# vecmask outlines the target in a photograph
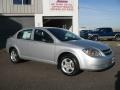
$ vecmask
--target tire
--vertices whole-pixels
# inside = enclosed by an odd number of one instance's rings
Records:
[[[93,36],[93,40],[95,41],[98,41],[98,36]]]
[[[120,41],[120,35],[117,35],[115,38],[116,41]]]
[[[65,54],[67,55],[62,56],[60,60],[60,68],[62,72],[66,75],[71,76],[75,76],[73,75],[79,74],[77,73],[81,70],[80,69],[78,61],[74,55],[70,54]]]
[[[20,59],[18,53],[16,49],[12,49],[10,52],[10,59],[12,63],[19,63],[20,61]]]

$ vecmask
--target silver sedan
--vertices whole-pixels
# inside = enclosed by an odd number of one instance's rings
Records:
[[[100,70],[108,68],[114,65],[115,62],[114,61],[112,51],[109,46],[106,45],[99,42],[92,41],[88,40],[85,40],[77,36],[71,32],[67,30],[59,28],[45,27],[43,28],[25,28],[19,31],[14,35],[12,37],[8,38],[6,46],[7,51],[10,55],[10,59],[13,63],[17,63],[21,61],[22,59],[29,60],[34,60],[49,63],[57,65],[58,68],[65,74],[71,76],[76,74],[81,70]]]

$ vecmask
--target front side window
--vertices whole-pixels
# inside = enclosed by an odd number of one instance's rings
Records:
[[[104,32],[104,29],[100,29],[100,32]]]
[[[107,28],[103,30],[107,33],[112,32],[112,29],[111,28]]]
[[[100,28],[99,31],[105,33],[113,32],[112,31],[112,29],[110,28]]]
[[[25,30],[18,33],[17,37],[18,39],[31,40],[32,30],[32,29],[28,30]]]
[[[25,4],[31,4],[31,0],[13,0],[13,4],[22,4],[20,5]]]
[[[34,33],[34,40],[37,41],[45,42],[49,43],[53,43],[53,40],[49,34],[42,30],[36,29]]]

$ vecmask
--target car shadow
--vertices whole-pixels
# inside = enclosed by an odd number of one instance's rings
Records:
[[[21,64],[19,63],[24,63],[31,62],[31,60],[20,59],[22,60],[18,63]]]
[[[0,16],[0,50],[4,48],[5,48],[6,44],[6,42],[7,38],[8,38],[18,31],[18,30],[22,28],[22,25],[14,20],[6,16]]]
[[[120,71],[118,71],[118,72],[115,76],[117,79],[115,83],[115,90],[120,90]]]

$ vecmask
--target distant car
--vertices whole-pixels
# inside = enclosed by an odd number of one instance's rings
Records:
[[[99,28],[95,29],[95,31],[89,33],[88,35],[89,39],[95,40],[108,39],[113,39],[119,41],[120,39],[120,32],[113,32],[112,28],[108,28],[110,27],[106,28]]]
[[[80,33],[80,37],[84,38],[85,39],[89,39],[88,35],[91,31],[92,33],[92,30],[81,30]]]
[[[51,28],[45,27],[47,28],[35,28],[23,29],[19,31],[13,36],[7,40],[6,48],[8,53],[10,54],[10,58],[13,63],[17,63],[20,62],[21,59],[28,60],[34,60],[49,63],[58,65],[57,66],[59,70],[60,68],[62,72],[67,75],[71,76],[76,74],[81,70],[100,70],[105,69],[114,65],[114,63],[112,51],[107,45],[93,41],[86,40],[82,39],[71,32],[67,30],[59,28]]]

